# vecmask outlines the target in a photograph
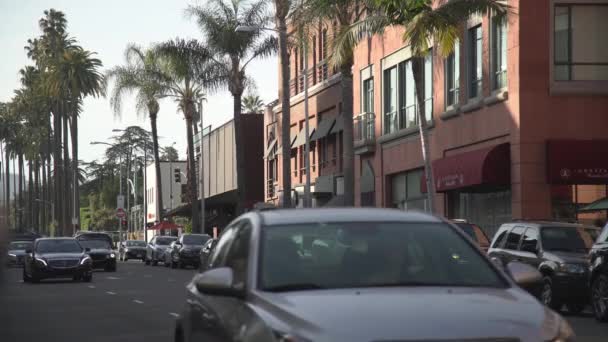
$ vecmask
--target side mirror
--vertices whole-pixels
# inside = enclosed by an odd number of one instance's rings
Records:
[[[235,297],[241,298],[244,294],[242,290],[236,289],[233,285],[234,276],[232,268],[222,267],[211,269],[195,276],[193,282],[198,291],[204,294],[213,295]]]
[[[539,299],[542,291],[543,282],[542,279],[542,274],[535,268],[529,265],[520,262],[514,261],[506,265],[506,270],[515,282],[518,285]]]
[[[87,253],[91,251],[91,249],[87,247],[86,249],[85,247],[85,252]]]

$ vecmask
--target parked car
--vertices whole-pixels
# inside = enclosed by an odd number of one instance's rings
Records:
[[[512,261],[502,269],[495,265],[458,229],[446,221],[426,214],[383,209],[358,209],[313,209],[253,211],[238,217],[225,229],[212,253],[210,269],[195,276],[187,287],[186,304],[176,323],[175,341],[347,341],[351,342],[384,341],[573,341],[574,335],[568,323],[558,314],[546,308],[517,284],[528,286],[542,282],[538,270],[524,264]]]
[[[167,253],[165,253],[165,259],[164,263],[166,267],[178,268],[184,268],[189,265],[198,268],[200,252],[203,246],[211,237],[206,234],[182,234],[179,239],[171,243]]]
[[[202,272],[208,269],[209,263],[209,257],[211,253],[217,244],[218,239],[216,238],[211,238],[204,244],[200,252],[199,259],[199,272]]]
[[[608,322],[608,224],[607,224],[597,239],[591,250],[589,257],[590,261],[590,276],[591,302],[596,319],[600,321]]]
[[[138,259],[145,262],[146,250],[146,242],[141,240],[126,240],[121,243],[119,247],[119,259],[122,261],[127,261],[130,259]]]
[[[92,260],[92,265],[94,269],[103,269],[108,272],[116,272],[117,268],[117,260],[115,251],[113,250],[112,239],[109,234],[96,232],[82,232],[76,235],[76,240],[85,248],[91,249],[88,253]]]
[[[469,237],[475,241],[482,250],[487,253],[490,245],[490,241],[484,231],[478,226],[474,224],[467,222],[463,220],[452,220],[452,222],[464,231]]]
[[[40,238],[35,241],[32,248],[26,250],[26,254],[23,271],[23,281],[36,283],[43,279],[50,278],[71,278],[75,281],[81,280],[87,282],[92,281],[92,258],[87,253],[89,248],[83,248],[75,238]]]
[[[146,251],[146,257],[145,264],[148,265],[153,264],[151,265],[156,266],[160,262],[164,262],[166,253],[171,243],[177,240],[177,237],[171,236],[154,236],[150,241],[147,246]]]
[[[31,249],[33,245],[33,241],[13,241],[9,243],[8,248],[7,255],[7,266],[23,266],[24,261],[27,249]]]
[[[592,246],[593,240],[589,232],[592,228],[574,224],[544,221],[532,222],[523,221],[504,224],[500,227],[495,236],[488,254],[491,258],[495,258],[503,263],[518,261],[528,264],[538,269],[543,276],[543,289],[538,298],[545,304],[555,310],[560,310],[564,303],[569,312],[576,314],[582,312],[589,302],[588,289],[588,269],[589,265],[587,254]]]

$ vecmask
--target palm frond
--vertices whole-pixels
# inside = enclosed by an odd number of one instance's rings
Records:
[[[378,13],[375,13],[350,25],[338,33],[332,45],[332,53],[330,57],[330,63],[334,66],[340,65],[351,55],[353,50],[360,41],[366,37],[370,37],[376,34],[382,34],[384,31],[390,24],[386,16]]]
[[[252,47],[252,51],[250,55],[248,61],[247,59],[240,70],[244,70],[247,65],[252,61],[259,58],[265,58],[269,57],[273,55],[277,52],[278,48],[278,38],[274,36],[269,36],[265,39]]]

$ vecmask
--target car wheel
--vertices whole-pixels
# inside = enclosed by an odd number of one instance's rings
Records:
[[[29,278],[32,283],[38,283],[40,282],[40,278],[34,274],[32,274]]]
[[[143,260],[145,263],[145,265],[150,265],[150,260],[146,258],[143,259]]]
[[[90,274],[82,276],[82,281],[85,282],[91,282],[93,277],[92,273],[90,273]]]
[[[158,261],[157,260],[153,260],[152,262],[152,266],[157,266],[158,265]]]
[[[178,265],[179,269],[185,269],[185,264],[180,260],[179,262],[178,260]]]
[[[127,256],[123,256],[123,261],[126,262],[129,260]]]
[[[598,321],[608,322],[608,275],[604,274],[600,274],[593,282],[591,288],[591,300],[594,313],[595,316]]]
[[[24,267],[22,276],[23,278],[23,282],[25,283],[30,282],[31,279],[30,278],[27,274],[25,270],[25,269]]]
[[[545,276],[543,279],[543,287],[541,295],[541,300],[543,304],[549,307],[554,310],[559,311],[562,305],[556,298],[553,290],[551,277]]]
[[[164,266],[168,268],[169,267],[171,266],[171,262],[169,259],[168,261],[166,257],[164,260]]]
[[[568,303],[566,305],[569,314],[576,315],[580,314],[585,309],[586,305],[584,302],[579,301],[576,301]]]

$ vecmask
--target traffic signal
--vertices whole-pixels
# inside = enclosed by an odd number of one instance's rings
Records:
[[[181,172],[179,168],[175,168],[174,170],[174,174],[175,182],[177,183],[181,183]]]

